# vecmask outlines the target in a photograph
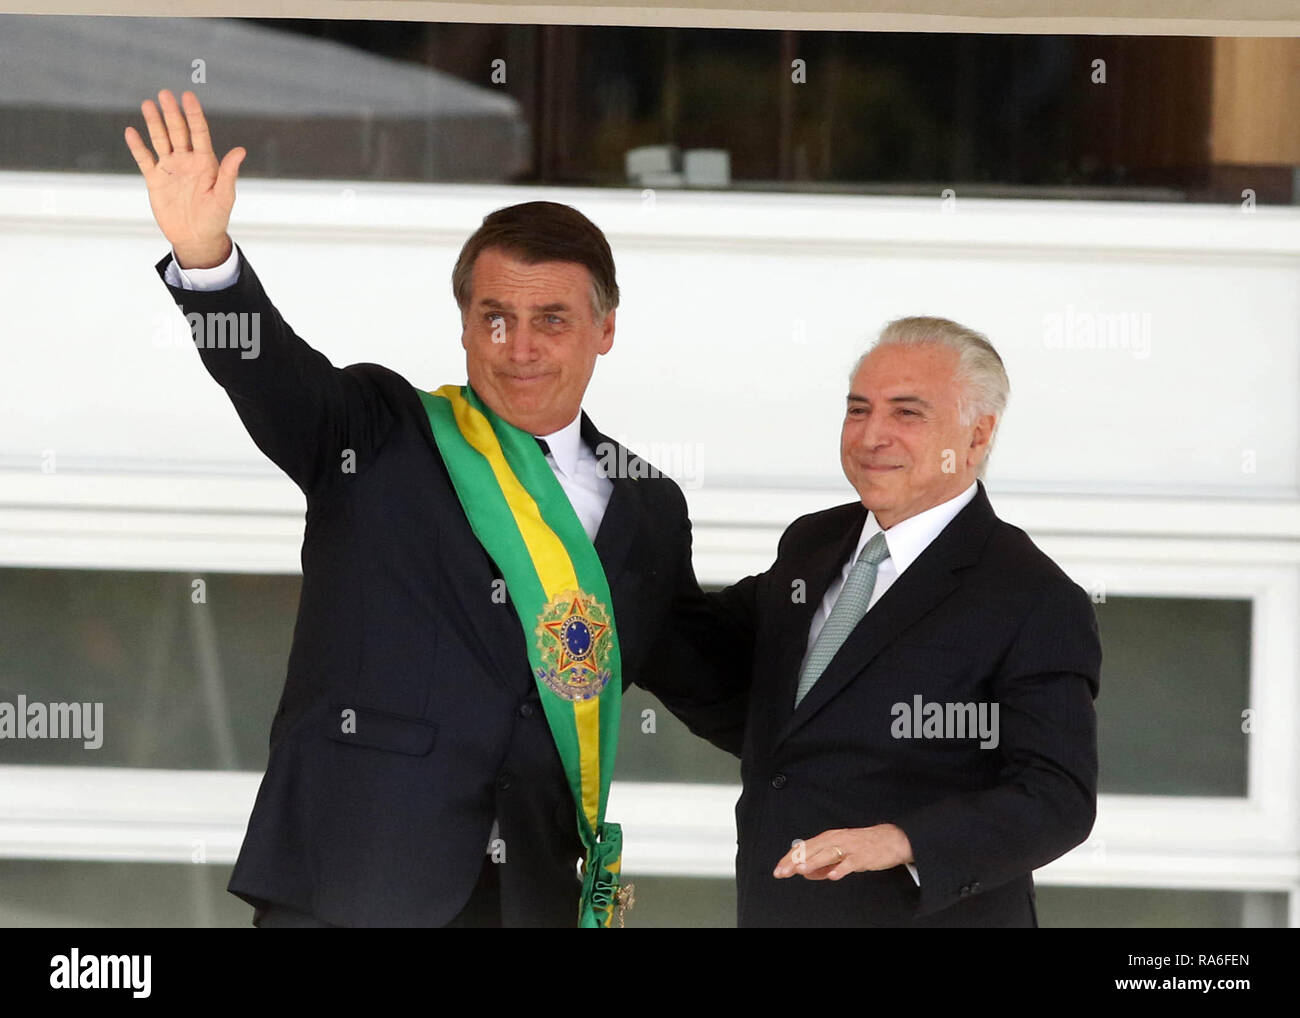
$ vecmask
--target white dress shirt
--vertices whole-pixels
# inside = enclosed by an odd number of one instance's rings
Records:
[[[581,438],[580,413],[568,424],[554,433],[535,436],[546,441],[549,451],[546,459],[573,507],[589,538],[594,541],[612,492],[612,480],[601,473],[594,453]],[[174,253],[164,272],[165,281],[174,286],[197,291],[225,289],[237,280],[240,268],[237,250],[232,243],[231,255],[217,267],[184,269],[179,266]]]
[[[594,452],[580,437],[580,413],[568,425],[552,434],[535,436],[546,442],[549,448],[547,461],[569,500],[589,537],[594,541],[613,490],[612,480],[601,473]]]
[[[912,562],[916,560],[939,534],[974,497],[978,489],[977,481],[953,498],[895,524],[883,533],[890,556],[879,564],[869,605],[868,612]],[[873,513],[869,511],[857,543],[838,576],[833,579],[821,603],[814,613],[809,629],[805,661],[833,608],[848,576],[866,544],[882,530]],[[915,882],[919,885],[919,879],[915,865],[906,864]]]

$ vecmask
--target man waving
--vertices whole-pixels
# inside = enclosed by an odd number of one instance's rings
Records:
[[[649,677],[649,662],[674,599],[699,595],[690,563],[690,527],[681,490],[597,431],[580,407],[597,359],[612,348],[618,292],[612,255],[601,230],[569,206],[533,201],[490,213],[460,253],[451,281],[461,314],[468,383],[426,391],[377,364],[336,367],[299,337],[269,300],[247,256],[226,234],[244,149],[234,148],[218,163],[199,100],[165,91],[141,105],[154,151],[130,127],[125,139],[145,178],[155,219],[173,248],[155,267],[189,320],[205,370],[225,389],[250,436],[307,496],[302,593],[283,694],[271,728],[269,762],[228,889],[255,906],[257,926],[609,925],[617,903],[620,840],[617,825],[604,818],[623,685]],[[256,344],[223,341],[233,320],[256,322]],[[630,463],[624,476],[608,476],[599,463]],[[658,674],[652,692],[685,675]]]

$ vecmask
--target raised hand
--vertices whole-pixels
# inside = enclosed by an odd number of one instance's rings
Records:
[[[145,100],[141,107],[157,159],[133,126],[125,128],[125,140],[145,179],[153,214],[164,235],[172,245],[181,268],[206,268],[221,264],[230,255],[231,243],[226,231],[235,197],[235,183],[239,167],[247,153],[243,147],[232,148],[218,165],[204,113],[197,97],[191,90],[183,93],[184,114],[171,91],[164,89],[158,93],[161,115],[152,100]]]

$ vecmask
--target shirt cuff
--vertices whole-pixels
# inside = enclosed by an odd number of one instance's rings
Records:
[[[918,887],[920,886],[919,876],[915,865],[909,863],[905,864],[912,878]]]
[[[164,281],[171,286],[197,291],[221,290],[233,285],[238,278],[240,268],[237,249],[232,242],[232,251],[226,260],[220,265],[208,268],[196,268],[184,269],[179,266],[173,247],[173,257],[164,270]]]

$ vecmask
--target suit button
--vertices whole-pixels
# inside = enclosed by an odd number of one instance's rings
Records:
[[[511,776],[507,773],[503,773],[498,777],[497,786],[499,790],[508,790],[511,786]]]
[[[970,886],[971,893],[974,894],[979,893],[981,889],[981,884],[977,881]]]
[[[527,718],[532,716],[534,712],[533,706],[529,703],[525,703],[520,705],[517,712],[520,717]]]
[[[770,783],[774,789],[780,789],[784,787],[787,780],[785,774],[778,773],[773,776]]]
[[[971,886],[962,886],[959,891],[959,897],[964,898],[970,896],[971,892]]]

